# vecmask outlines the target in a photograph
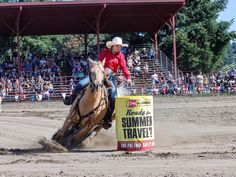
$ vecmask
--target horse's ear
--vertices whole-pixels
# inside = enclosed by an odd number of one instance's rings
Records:
[[[95,61],[94,61],[89,58],[88,61],[89,61],[89,65],[90,67],[94,65],[95,63]]]

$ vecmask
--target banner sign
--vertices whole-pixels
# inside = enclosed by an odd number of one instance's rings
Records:
[[[116,122],[116,132],[118,144],[117,147],[118,150],[131,151],[136,151],[149,150],[155,148],[154,133],[154,129],[153,106],[153,96],[124,96],[122,97],[117,97],[116,100],[115,110]]]

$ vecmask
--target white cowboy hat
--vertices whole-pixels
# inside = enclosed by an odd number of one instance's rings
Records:
[[[122,40],[123,39],[119,37],[115,37],[111,40],[113,41],[107,41],[106,46],[106,47],[110,49],[113,45],[121,45],[123,47],[128,47],[128,44],[123,44]]]

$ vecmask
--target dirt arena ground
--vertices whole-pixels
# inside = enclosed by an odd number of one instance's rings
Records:
[[[65,106],[60,102],[22,103],[4,103],[0,115],[0,177],[58,177],[63,176],[76,177],[87,177],[91,176],[104,177],[110,176],[133,177],[149,177],[160,176],[164,177],[215,176],[226,176],[232,177],[236,176],[236,96],[227,96],[199,97],[154,97],[154,113],[155,127],[156,147],[153,151],[128,153],[116,151],[116,146],[115,125],[109,130],[103,130],[95,139],[80,150],[68,153],[52,153],[44,152],[41,145],[37,143],[40,136],[44,136],[49,139],[53,134],[62,124],[68,112],[69,107]]]

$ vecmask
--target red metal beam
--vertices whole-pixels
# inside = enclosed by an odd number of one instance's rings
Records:
[[[6,26],[15,34],[17,33],[11,26],[7,24],[4,20],[0,19],[1,22]]]
[[[90,27],[95,31],[96,31],[96,28],[91,24],[83,17],[81,15],[81,19]]]
[[[103,4],[112,5],[125,4],[123,5],[134,4],[138,4],[143,5],[147,4],[147,3],[151,5],[154,4],[176,4],[183,5],[185,4],[185,0],[111,0],[91,0],[89,1],[84,1],[58,2],[36,2],[30,3],[26,2],[12,3],[0,3],[0,7],[3,6],[11,6],[12,8],[22,6],[26,7],[30,7],[34,6],[35,7],[40,6],[38,7],[51,6],[49,7],[56,6],[62,6],[81,5],[99,5]]]
[[[171,20],[172,31],[173,37],[173,48],[174,62],[174,77],[176,81],[177,78],[177,61],[176,46],[176,40],[175,25],[175,16],[173,16]]]
[[[96,27],[97,41],[97,54],[99,58],[100,52],[100,31],[101,17],[106,8],[106,4],[104,4],[102,8],[99,12],[98,16],[96,18]]]
[[[27,23],[20,31],[19,34],[21,34],[29,25],[30,27],[30,23],[31,25],[34,20],[32,19],[28,22]]]
[[[20,7],[16,21],[16,25],[17,31],[16,29],[17,41],[17,56],[18,70],[18,75],[19,77],[21,73],[21,69],[20,54],[20,41],[19,37],[20,33],[19,27],[20,23],[19,25],[20,18],[21,12],[22,14],[22,9],[23,9],[21,5]]]
[[[22,6],[24,10],[24,13],[22,13],[20,22],[22,27],[32,19],[37,19],[37,23],[32,23],[32,25],[21,33],[21,35],[35,35],[58,34],[83,34],[87,32],[96,34],[97,28],[94,17],[96,17],[102,14],[102,23],[100,23],[100,33],[108,33],[115,32],[119,33],[124,32],[133,32],[137,31],[150,32],[154,32],[161,28],[184,4],[185,0],[91,0],[89,1],[57,2],[14,3],[0,3],[0,19],[10,26],[12,26],[8,24],[12,24],[12,17],[15,17],[18,12],[19,7]],[[11,31],[4,26],[0,26],[0,35],[10,35]],[[157,19],[156,28],[152,25],[146,25],[155,23],[155,19]],[[134,21],[138,21],[135,23],[129,24]],[[105,11],[104,6],[108,6]],[[116,24],[120,22],[121,26]],[[52,25],[51,21],[55,22]]]

